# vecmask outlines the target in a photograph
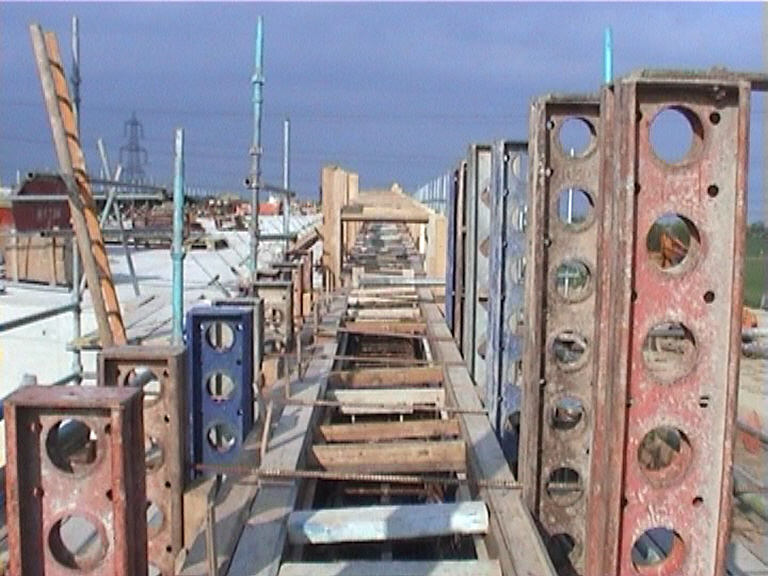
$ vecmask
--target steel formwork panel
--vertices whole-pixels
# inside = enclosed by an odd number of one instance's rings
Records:
[[[592,473],[602,476],[592,498],[605,504],[590,520],[592,539],[587,561],[589,574],[713,576],[724,575],[731,517],[733,445],[740,348],[750,85],[729,76],[641,72],[616,83],[615,189],[621,198],[615,211],[616,254],[610,273],[611,308],[604,320],[610,334],[598,384],[605,408],[597,414],[605,445]],[[664,160],[662,149],[654,147],[650,129],[658,115],[666,110],[677,111],[690,123],[691,148],[681,160]],[[650,240],[653,223],[661,222],[667,213],[681,216],[689,243],[683,259],[665,267],[664,250],[657,254]],[[670,323],[685,326],[684,337],[666,366],[660,365],[650,333],[653,328]]]
[[[457,228],[458,170],[454,170],[452,174],[452,178],[450,187],[447,196],[446,233],[446,255],[444,305],[446,322],[449,329],[453,334],[454,330],[455,305],[456,297],[456,283],[455,278],[456,274]]]
[[[110,387],[137,386],[144,388],[143,416],[144,426],[144,444],[146,452],[146,499],[157,507],[162,518],[148,532],[148,560],[151,574],[158,576],[174,576],[176,558],[183,547],[183,498],[185,477],[186,427],[185,395],[187,390],[186,377],[186,349],[182,346],[120,346],[100,351],[98,361],[98,385]]]
[[[583,574],[586,533],[587,497],[590,481],[590,458],[593,418],[593,384],[596,378],[595,344],[598,339],[595,316],[599,308],[597,287],[601,278],[599,244],[603,229],[604,203],[599,185],[601,148],[599,97],[547,95],[533,103],[530,122],[531,166],[530,230],[525,285],[526,314],[523,406],[519,471],[526,501],[548,536],[550,551],[560,574]],[[578,153],[565,149],[564,135],[569,123],[580,123],[586,131],[589,140]],[[562,215],[563,201],[571,207],[576,194],[583,194],[583,219],[576,220],[570,211]],[[581,286],[569,290],[569,279]]]
[[[227,307],[250,308],[253,314],[252,327],[253,325],[253,365],[254,375],[260,374],[263,367],[263,362],[265,351],[265,335],[264,326],[265,322],[264,317],[265,313],[263,300],[259,297],[250,297],[242,296],[233,298],[217,299],[211,301],[211,305],[219,307],[222,306]]]
[[[491,243],[489,285],[487,376],[486,383],[485,406],[508,461],[515,467],[518,459],[519,427],[522,376],[524,300],[524,273],[526,250],[526,224],[528,201],[528,142],[501,141],[493,145],[491,192]]]
[[[243,443],[254,423],[253,312],[251,308],[237,307],[217,307],[197,306],[188,311],[186,333],[188,352],[188,394],[187,399],[190,476],[195,477],[201,473],[192,467],[198,464],[215,465],[234,463],[239,457]]]
[[[467,173],[467,162],[462,160],[455,171],[453,185],[454,195],[452,206],[454,211],[451,223],[453,227],[452,234],[454,245],[453,252],[448,251],[448,261],[445,269],[450,269],[452,274],[452,322],[451,329],[459,349],[463,349],[463,336],[464,314],[466,297],[464,280],[465,268],[465,257],[467,245],[466,240],[466,219],[465,208]]]
[[[470,145],[467,163],[467,175],[464,199],[464,217],[466,228],[466,238],[464,246],[464,268],[463,272],[465,296],[462,325],[463,336],[461,350],[467,366],[477,386],[485,387],[485,367],[488,291],[488,284],[490,245],[490,207],[491,147],[487,145]]]
[[[294,290],[292,281],[277,280],[279,281],[260,281],[253,284],[263,302],[264,310],[264,322],[265,344],[270,343],[279,351],[289,351],[293,344],[293,333],[294,329],[293,312],[295,304],[293,300]]]
[[[29,386],[18,389],[4,400],[6,431],[6,505],[11,574],[27,576],[71,576],[75,574],[102,576],[133,576],[147,573],[147,527],[141,389],[127,388]]]

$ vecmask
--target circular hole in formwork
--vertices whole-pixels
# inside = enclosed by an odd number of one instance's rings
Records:
[[[637,457],[639,465],[650,482],[659,485],[667,485],[676,481],[686,473],[692,454],[692,448],[689,440],[685,433],[675,427],[661,426],[653,429],[644,436],[638,447]]]
[[[671,383],[676,381],[689,373],[695,364],[697,345],[693,333],[681,322],[663,322],[653,326],[646,336],[642,350],[643,360],[647,370],[655,378],[663,383]]]
[[[235,338],[234,329],[226,322],[219,321],[217,322],[212,322],[205,331],[207,343],[215,350],[219,352],[225,352],[231,349],[234,344]]]
[[[668,576],[677,572],[682,566],[686,556],[685,545],[678,533],[668,527],[653,527],[643,532],[635,541],[632,546],[631,559],[633,567],[639,575]]]
[[[144,395],[143,400],[145,406],[151,406],[157,403],[162,396],[163,388],[162,382],[151,369],[145,366],[138,366],[130,371],[126,376],[125,381],[125,386],[142,387]]]
[[[704,131],[701,121],[697,114],[688,108],[680,106],[662,108],[651,120],[649,138],[652,150],[657,158],[668,165],[677,165],[682,164],[696,156],[703,145]]]
[[[148,473],[154,472],[162,467],[164,460],[164,455],[162,445],[158,438],[149,435],[145,437],[145,466]]]
[[[206,436],[211,447],[219,453],[227,453],[233,449],[237,442],[235,434],[230,427],[224,424],[215,424],[209,428]]]
[[[229,375],[223,372],[215,372],[208,377],[206,385],[206,388],[213,402],[220,403],[230,400],[234,394],[235,390],[235,383]]]
[[[593,124],[585,118],[576,116],[572,116],[563,120],[559,127],[557,137],[562,152],[565,156],[579,158],[586,156],[595,146],[597,133]]]
[[[163,509],[159,505],[152,501],[148,501],[146,511],[147,535],[150,539],[161,532],[165,523],[165,515]]]
[[[580,260],[571,259],[561,263],[557,268],[555,281],[558,294],[564,299],[569,302],[578,302],[583,300],[590,294],[591,288],[591,275],[589,267],[585,263]]]
[[[89,515],[82,513],[71,513],[62,517],[53,524],[48,535],[48,546],[53,557],[60,565],[71,570],[80,571],[90,571],[95,569],[103,563],[108,551],[108,542],[104,528],[99,521]]]
[[[588,226],[593,221],[594,202],[590,193],[583,188],[570,186],[558,192],[557,201],[557,215],[559,220],[567,228],[573,230],[580,230]]]
[[[583,494],[583,488],[581,476],[577,471],[569,467],[560,467],[552,471],[548,477],[545,489],[547,494],[553,502],[561,506],[569,506],[577,502]]]
[[[51,426],[47,434],[45,444],[48,457],[55,467],[63,472],[78,476],[87,474],[95,464],[98,458],[98,438],[95,431],[84,422],[76,419],[64,419]]]
[[[646,241],[646,247],[650,261],[663,271],[676,271],[689,262],[692,262],[700,247],[700,237],[697,229],[693,222],[684,216],[676,213],[665,213],[655,220],[647,234]]]
[[[588,343],[586,338],[577,332],[568,330],[562,332],[556,336],[553,342],[553,350],[556,361],[562,368],[569,369],[575,369],[583,365],[585,361],[588,348]]]
[[[556,400],[551,411],[551,425],[553,429],[561,431],[566,431],[574,429],[584,420],[585,412],[583,404],[581,400],[573,396],[565,396]]]
[[[520,182],[524,183],[528,181],[528,158],[522,154],[514,154],[511,159],[510,166],[512,176]]]

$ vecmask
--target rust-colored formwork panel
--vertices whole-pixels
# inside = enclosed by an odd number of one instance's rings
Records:
[[[69,576],[80,574],[95,576],[133,576],[147,573],[146,547],[147,543],[144,450],[140,439],[143,433],[141,390],[128,388],[66,387],[32,386],[20,388],[5,399],[7,521],[11,576]]]
[[[122,346],[103,351],[99,355],[98,383],[103,386],[137,386],[143,388],[144,445],[146,462],[146,492],[149,505],[148,532],[148,561],[151,574],[158,576],[173,576],[176,557],[183,547],[183,508],[185,439],[186,349],[182,346]]]
[[[602,153],[602,132],[599,97],[548,95],[536,100],[531,111],[529,148],[532,186],[529,214],[528,258],[525,297],[527,308],[525,336],[523,405],[519,473],[524,486],[524,497],[548,537],[550,551],[559,574],[583,574],[586,533],[587,497],[589,489],[593,415],[593,384],[596,377],[596,343],[599,337],[595,320],[600,304],[598,287],[602,276],[601,251],[605,205],[599,179]]]
[[[600,369],[597,389],[604,395],[597,417],[606,445],[592,467],[602,493],[592,498],[603,503],[604,509],[590,518],[592,540],[587,559],[588,574],[712,576],[724,575],[732,502],[731,469],[740,347],[740,324],[748,148],[749,84],[725,75],[639,72],[617,82],[615,100],[614,189],[618,195],[614,226],[616,239],[610,273],[610,308],[606,317],[605,363]],[[692,143],[687,153],[671,158],[669,145],[682,135],[655,123],[670,114],[677,117]]]

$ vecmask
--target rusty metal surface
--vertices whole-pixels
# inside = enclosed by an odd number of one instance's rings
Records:
[[[143,410],[147,500],[161,511],[163,521],[156,521],[148,531],[148,561],[151,575],[160,576],[173,576],[176,557],[183,547],[183,521],[184,463],[185,438],[186,350],[183,346],[123,346],[101,351],[98,362],[98,383],[102,386],[138,386],[144,389]]]
[[[591,448],[593,384],[596,367],[594,345],[596,340],[595,317],[597,310],[596,286],[600,278],[598,241],[602,233],[603,202],[599,185],[601,145],[599,98],[592,96],[565,96],[549,95],[536,100],[531,111],[530,134],[531,189],[529,241],[526,275],[526,316],[521,450],[519,468],[526,501],[549,538],[549,547],[559,574],[583,574]],[[570,129],[572,123],[580,124],[589,136],[582,150],[566,150],[564,132]],[[565,206],[575,207],[580,197],[583,214],[564,210]]]
[[[20,388],[5,399],[7,520],[11,574],[27,576],[70,576],[77,574],[124,576],[146,575],[146,498],[144,476],[144,450],[139,439],[142,433],[142,392],[135,389],[107,389],[92,387],[62,387],[32,386]],[[65,445],[59,432],[63,426],[75,426],[86,433],[69,435]]]
[[[639,73],[617,83],[615,153],[617,203],[614,229],[617,237],[611,272],[611,310],[607,316],[606,363],[600,369],[598,389],[605,393],[604,406],[598,416],[607,441],[601,461],[606,465],[601,478],[602,493],[593,493],[593,500],[605,502],[605,510],[591,522],[593,542],[587,561],[589,574],[712,576],[724,575],[732,503],[731,484],[742,292],[749,105],[749,84],[731,76]],[[671,108],[685,115],[691,127],[691,149],[681,161],[664,161],[651,138],[651,126],[658,113]],[[667,263],[648,238],[652,225],[667,213],[682,216],[689,246],[683,261]],[[655,326],[672,322],[684,324],[688,336],[678,343],[647,341],[646,336]]]
[[[252,284],[258,291],[258,295],[262,299],[264,308],[264,318],[265,350],[269,352],[275,351],[282,352],[290,350],[293,344],[294,319],[293,315],[294,305],[294,287],[292,281],[271,281],[261,280]]]

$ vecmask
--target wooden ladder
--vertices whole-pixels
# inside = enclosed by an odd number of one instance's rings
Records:
[[[73,227],[96,317],[101,346],[105,348],[126,343],[126,333],[113,280],[93,195],[87,173],[74,111],[55,33],[43,31],[39,24],[31,24],[30,31],[34,53],[51,126],[60,172],[67,185],[69,201]]]

